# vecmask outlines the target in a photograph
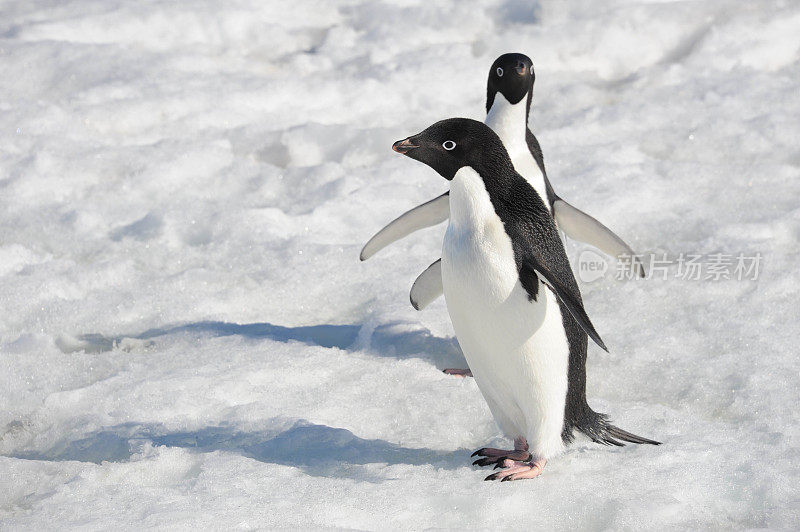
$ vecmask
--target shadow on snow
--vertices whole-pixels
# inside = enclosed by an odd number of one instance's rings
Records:
[[[441,451],[424,448],[408,448],[379,439],[370,440],[357,437],[348,430],[313,424],[302,420],[283,430],[243,432],[233,427],[218,426],[205,428],[191,432],[167,432],[157,425],[125,424],[98,431],[78,440],[60,442],[47,451],[17,453],[9,456],[17,458],[52,461],[115,462],[129,461],[142,445],[148,442],[155,446],[178,447],[204,453],[218,451],[232,452],[263,462],[296,467],[313,476],[357,476],[364,479],[364,472],[352,467],[373,463],[421,465],[428,464],[447,469],[454,469],[468,465],[469,450]]]
[[[422,465],[427,464],[452,470],[467,465],[468,450],[440,451],[424,448],[408,448],[382,440],[369,440],[358,437],[346,429],[313,424],[301,419],[285,429],[248,432],[225,426],[208,427],[192,432],[168,432],[158,424],[125,424],[103,429],[77,440],[63,440],[47,451],[18,453],[7,455],[18,458],[53,461],[114,462],[128,461],[148,442],[155,446],[186,448],[199,452],[223,451],[236,453],[259,461],[296,467],[313,476],[357,476],[364,479],[364,471],[352,471],[362,465],[373,463]],[[294,341],[324,347],[352,351],[364,349],[378,356],[400,358],[414,357],[425,359],[440,369],[447,367],[466,367],[466,362],[456,340],[436,337],[426,330],[409,330],[407,323],[392,323],[381,325],[371,331],[359,325],[320,325],[288,327],[266,323],[239,324],[217,321],[202,321],[151,329],[138,334],[113,337],[97,334],[81,335],[77,342],[61,341],[58,346],[66,353],[84,351],[88,353],[110,351],[126,339],[149,340],[172,335],[208,335],[216,337],[232,336],[286,342]],[[362,331],[369,333],[367,341],[358,338]]]
[[[317,346],[353,351],[367,346],[368,351],[379,356],[399,358],[411,357],[424,359],[440,369],[451,367],[466,367],[466,361],[455,339],[435,337],[425,329],[408,330],[408,324],[400,322],[385,324],[376,327],[369,337],[368,346],[360,345],[358,336],[363,327],[359,325],[337,325],[325,324],[308,326],[288,327],[266,323],[240,324],[216,321],[204,321],[147,330],[139,334],[111,337],[98,334],[87,334],[79,337],[79,342],[74,344],[62,341],[58,346],[65,352],[85,351],[90,352],[109,351],[126,339],[150,340],[160,337],[179,334],[193,334],[220,337],[236,335],[252,339],[266,339],[283,342],[295,341]]]

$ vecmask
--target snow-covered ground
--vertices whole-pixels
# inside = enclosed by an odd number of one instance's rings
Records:
[[[573,529],[796,528],[800,525],[800,361],[797,344],[800,279],[800,3],[776,1],[406,1],[2,0],[0,18],[0,529],[340,527],[366,529],[448,527]],[[688,280],[676,262],[647,281],[618,281],[613,262],[603,278],[581,284],[589,314],[612,352],[589,346],[589,402],[625,429],[664,441],[664,446],[609,448],[581,441],[548,465],[540,479],[510,483],[482,482],[487,472],[470,466],[469,452],[487,444],[505,444],[472,380],[445,376],[440,369],[463,364],[442,300],[417,313],[406,298],[413,278],[439,255],[443,226],[423,231],[360,263],[357,252],[371,234],[404,210],[446,190],[446,183],[428,168],[391,152],[391,143],[448,116],[482,118],[487,69],[497,54],[520,51],[533,57],[537,74],[532,122],[557,192],[612,227],[639,251],[676,258],[698,253],[705,269],[714,254],[762,256],[757,279]],[[588,247],[567,242],[574,261]]]

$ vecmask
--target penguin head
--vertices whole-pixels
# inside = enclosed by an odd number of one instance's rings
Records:
[[[526,55],[518,53],[508,53],[502,55],[495,60],[490,69],[487,86],[487,97],[486,108],[488,112],[491,108],[497,93],[501,93],[510,104],[517,104],[527,96],[529,107],[535,76],[532,60]]]
[[[499,137],[487,126],[481,122],[464,118],[452,118],[437,122],[421,132],[393,144],[393,150],[428,165],[448,180],[452,180],[459,169],[469,166],[480,172],[488,167],[509,167],[513,169],[510,159]]]

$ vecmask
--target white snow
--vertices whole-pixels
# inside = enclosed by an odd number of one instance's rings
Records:
[[[800,524],[800,359],[797,355],[800,235],[800,3],[779,1],[477,1],[407,2],[330,1],[6,0],[0,4],[0,443],[0,529],[267,528],[278,527],[596,529],[797,528]],[[505,443],[473,381],[443,375],[440,369],[463,365],[442,300],[417,313],[407,300],[415,276],[439,256],[443,227],[425,229],[360,264],[358,250],[375,231],[408,208],[443,192],[447,184],[427,167],[391,152],[390,144],[450,115],[483,119],[486,74],[495,56],[512,50],[529,54],[537,73],[532,120],[556,191],[622,235],[638,252],[763,254],[758,280],[691,281],[676,278],[676,266],[648,281],[624,282],[607,276],[580,286],[593,321],[612,353],[589,347],[589,402],[627,430],[663,441],[664,446],[609,448],[582,441],[549,463],[539,479],[501,484],[481,481],[489,472],[470,467],[472,449]],[[573,260],[585,248],[568,242]]]

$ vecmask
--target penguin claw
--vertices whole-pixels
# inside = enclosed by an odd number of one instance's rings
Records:
[[[515,452],[515,451],[491,448],[481,448],[473,453],[470,457],[479,456],[495,458],[504,458],[508,455]]]
[[[502,463],[505,457],[492,458],[494,457],[488,457],[482,458],[474,461],[472,465],[476,465],[482,467],[489,466],[487,465]]]
[[[471,464],[482,467],[494,464],[500,464],[506,460],[525,462],[530,460],[531,456],[529,452],[520,450],[512,451],[500,451],[493,449],[488,450],[498,452],[483,452],[484,448],[472,454],[471,457],[477,456],[482,456],[485,458],[479,458]]]
[[[494,480],[500,480],[501,482],[518,480],[537,477],[541,474],[546,463],[546,460],[538,460],[530,462],[523,462],[511,460],[504,460],[502,463],[504,468],[503,470],[485,477],[485,481]]]
[[[486,477],[484,480],[492,480],[503,479],[507,476],[525,472],[537,467],[540,472],[544,466],[544,462],[533,461],[533,457],[530,453],[526,439],[520,437],[514,440],[514,450],[505,450],[485,447],[477,450],[471,454],[471,457],[479,456],[484,458],[479,458],[472,463],[472,465],[482,467],[494,464],[493,470],[504,469]],[[514,481],[517,477],[508,479]]]
[[[527,441],[521,437],[514,440],[514,450],[508,450],[484,447],[477,450],[471,454],[471,457],[480,456],[496,458],[509,458],[515,460],[519,460],[523,461],[530,460],[531,456],[527,449],[529,449]]]

